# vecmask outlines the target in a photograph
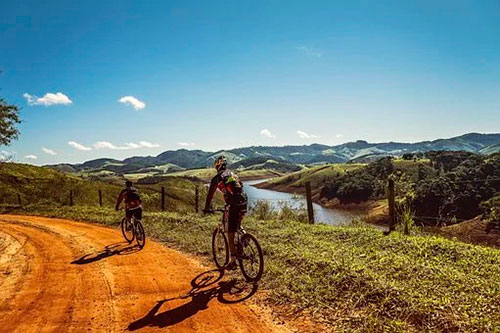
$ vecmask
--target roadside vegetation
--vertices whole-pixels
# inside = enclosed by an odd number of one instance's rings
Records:
[[[70,205],[70,191],[72,191],[73,205],[99,206],[99,190],[101,190],[103,206],[114,207],[117,197],[123,186],[124,179],[114,179],[110,182],[95,180],[87,180],[77,176],[60,172],[50,168],[14,163],[0,163],[0,204],[7,205],[19,205],[19,198],[22,206],[31,204],[61,206]],[[200,198],[204,197],[206,190],[201,180],[195,178],[177,177],[169,177],[156,184],[137,184],[144,204],[149,210],[161,210],[161,187],[165,187],[165,208],[170,211],[191,212],[195,210],[195,187],[199,188]],[[221,197],[216,197],[219,202]]]
[[[274,217],[265,221],[253,216],[244,219],[244,226],[258,237],[264,250],[266,266],[261,288],[267,290],[266,301],[272,303],[286,316],[308,315],[336,331],[479,331],[484,332],[493,331],[500,326],[500,250],[458,242],[435,236],[416,235],[406,236],[396,231],[389,236],[383,236],[381,232],[368,227],[335,227],[323,225],[313,225]],[[184,251],[211,260],[211,234],[220,217],[170,212],[146,212],[144,220],[148,236]],[[90,207],[78,207],[30,206],[12,213],[33,214],[95,222],[113,226],[121,219],[121,214],[108,208]]]

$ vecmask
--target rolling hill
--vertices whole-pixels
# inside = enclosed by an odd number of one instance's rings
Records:
[[[70,204],[70,192],[71,190],[74,205],[98,206],[98,191],[101,190],[103,206],[114,207],[118,195],[123,187],[123,180],[111,182],[84,179],[76,175],[64,173],[50,168],[16,163],[0,163],[0,205],[17,205],[20,199],[22,206],[31,205],[47,205],[58,207]],[[170,211],[194,211],[195,188],[199,186],[201,198],[205,195],[206,190],[201,180],[179,176],[175,177],[166,177],[156,185],[142,184],[137,184],[145,207],[149,210],[161,210],[161,187],[165,187],[166,203],[166,209]]]
[[[434,150],[457,151],[465,151],[477,153],[491,153],[500,151],[500,134],[488,134],[470,133],[457,137],[412,143],[389,142],[381,143],[371,143],[361,140],[334,146],[318,144],[295,146],[254,146],[214,152],[207,152],[200,150],[191,150],[183,149],[166,151],[156,156],[133,156],[122,161],[108,158],[102,158],[79,164],[64,164],[54,165],[50,167],[67,172],[88,172],[106,170],[120,174],[127,173],[142,173],[146,172],[161,173],[167,173],[196,168],[203,168],[211,165],[215,157],[221,154],[225,155],[233,166],[247,168],[267,168],[277,171],[295,171],[293,165],[356,162],[369,162],[384,156],[400,156],[406,153],[430,151]]]

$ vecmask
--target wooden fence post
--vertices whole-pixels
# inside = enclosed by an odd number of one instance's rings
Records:
[[[305,183],[306,187],[306,197],[307,205],[308,219],[309,223],[314,224],[314,214],[312,201],[311,186],[310,182],[308,181]]]
[[[165,211],[165,187],[162,186],[161,189],[161,210],[164,211]]]
[[[21,208],[22,204],[22,203],[20,194],[17,194],[18,204]]]
[[[69,197],[69,205],[72,206],[73,206],[73,190],[70,190]]]
[[[99,206],[102,207],[102,193],[101,189],[98,190],[99,202]]]
[[[389,216],[389,232],[394,230],[396,224],[395,203],[395,186],[393,178],[389,178],[388,183],[388,196]]]
[[[195,191],[195,212],[198,213],[199,211],[199,190],[198,186],[196,186]]]

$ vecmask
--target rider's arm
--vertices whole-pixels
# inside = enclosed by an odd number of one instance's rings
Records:
[[[210,206],[215,193],[217,189],[217,186],[219,181],[219,177],[217,174],[216,176],[212,178],[206,199],[205,208],[204,210],[206,211],[210,210]]]
[[[125,190],[122,190],[119,195],[117,199],[116,205],[115,206],[115,210],[118,210],[120,205],[124,198]]]

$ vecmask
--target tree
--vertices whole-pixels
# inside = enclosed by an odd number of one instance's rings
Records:
[[[21,121],[19,117],[19,108],[15,105],[11,105],[4,99],[0,97],[0,145],[8,145],[14,140],[18,138],[19,132],[17,126]]]

